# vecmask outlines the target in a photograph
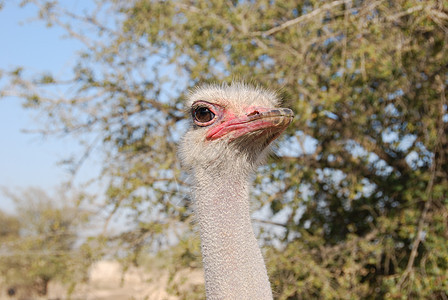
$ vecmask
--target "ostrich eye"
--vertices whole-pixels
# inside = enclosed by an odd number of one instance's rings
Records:
[[[194,120],[198,123],[206,123],[214,119],[215,115],[209,108],[205,107],[197,107],[193,112],[193,116]]]

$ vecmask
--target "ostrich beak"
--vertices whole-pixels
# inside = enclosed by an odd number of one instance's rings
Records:
[[[225,136],[230,135],[230,140],[234,140],[249,133],[259,132],[260,136],[265,135],[269,137],[269,143],[278,137],[286,128],[292,120],[294,115],[291,109],[285,108],[278,108],[270,109],[258,107],[254,108],[251,108],[249,112],[245,115],[236,117],[219,124],[209,129],[206,136],[206,140],[215,140]]]

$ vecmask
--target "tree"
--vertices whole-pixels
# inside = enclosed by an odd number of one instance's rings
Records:
[[[1,228],[7,233],[1,235],[0,272],[5,283],[26,293],[36,293],[40,295],[46,295],[49,282],[55,280],[73,285],[79,280],[83,278],[90,262],[83,255],[82,248],[76,248],[74,243],[80,243],[78,235],[79,226],[87,221],[87,214],[69,205],[71,204],[62,198],[53,199],[40,189],[31,188],[19,194],[8,194],[16,203],[17,215],[2,219],[2,223],[9,225]]]
[[[282,232],[268,228],[264,231],[274,292],[279,299],[310,298],[446,298],[448,259],[446,240],[448,235],[447,112],[446,88],[448,69],[447,47],[448,3],[439,0],[359,1],[165,1],[101,1],[96,9],[78,14],[66,11],[58,1],[30,1],[39,7],[41,18],[50,24],[66,28],[69,35],[82,41],[86,46],[70,79],[44,74],[33,81],[20,68],[9,72],[12,92],[27,98],[27,107],[49,113],[51,131],[82,134],[102,145],[107,157],[104,161],[104,173],[110,181],[105,204],[112,213],[124,208],[129,214],[133,239],[124,242],[137,253],[150,243],[167,241],[168,232],[177,232],[180,237],[189,229],[190,210],[175,153],[180,131],[183,127],[181,100],[187,89],[199,82],[224,81],[243,79],[279,90],[298,116],[278,152],[261,171],[254,194]],[[69,86],[71,92],[59,97],[52,97],[47,91],[61,84]]]

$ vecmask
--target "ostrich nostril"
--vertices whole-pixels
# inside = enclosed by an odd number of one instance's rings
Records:
[[[249,116],[257,115],[260,113],[256,110],[252,112],[246,115]]]

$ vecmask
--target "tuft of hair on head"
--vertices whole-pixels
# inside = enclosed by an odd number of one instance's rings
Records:
[[[280,104],[280,100],[276,93],[270,90],[263,88],[258,85],[251,85],[244,82],[231,82],[233,83],[211,84],[206,84],[198,86],[191,90],[187,98],[186,105],[189,108],[195,101],[200,100],[218,104],[224,107],[231,107],[237,110],[243,109],[244,107],[251,106],[275,107]]]

